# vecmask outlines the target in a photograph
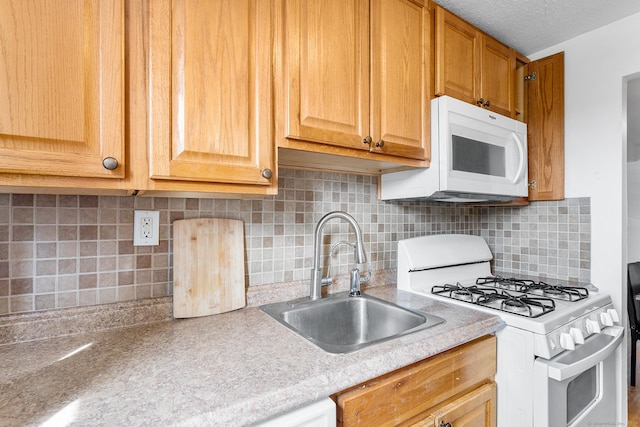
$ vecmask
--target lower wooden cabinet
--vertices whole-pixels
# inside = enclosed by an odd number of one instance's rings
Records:
[[[434,426],[438,427],[445,426],[465,427],[478,426],[496,426],[496,384],[492,382],[484,385],[460,397],[453,400],[440,409],[428,413],[423,419],[413,420],[408,424],[413,427],[424,426]]]
[[[359,425],[392,426],[434,426],[449,425],[457,427],[466,426],[496,426],[496,387],[493,381],[496,370],[496,336],[486,336],[412,365],[366,382],[332,396],[337,405],[337,425],[346,427]]]

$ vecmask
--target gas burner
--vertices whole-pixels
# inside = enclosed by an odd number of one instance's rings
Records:
[[[460,290],[456,290],[452,291],[452,298],[453,298],[466,301],[472,301],[473,297],[472,293],[467,290],[463,290],[459,289]]]
[[[505,278],[498,276],[487,276],[489,277],[479,278],[476,280],[476,284],[481,285],[492,285],[498,288],[504,289],[512,291],[524,292],[527,287],[535,283],[530,280],[525,280],[513,278]]]
[[[448,284],[442,285],[437,285],[432,287],[432,294],[441,294],[450,298],[465,301],[472,302],[473,304],[478,297],[487,295],[498,292],[494,289],[486,288],[481,288],[475,285],[471,286],[462,286],[459,282],[455,285]]]
[[[501,305],[501,309],[508,312],[519,313],[526,312],[528,309],[527,305],[518,299],[514,297],[513,299],[509,299],[502,301]]]
[[[455,285],[447,284],[443,285],[433,286],[432,293],[437,294],[447,294],[451,298],[472,301],[472,296],[471,292],[466,289],[458,283]]]
[[[451,298],[466,301],[473,302],[473,296],[471,292],[467,289],[458,283],[455,285],[446,284],[441,286],[434,286],[432,289],[432,293],[437,294],[447,294]]]
[[[533,294],[539,295],[555,299],[564,300],[572,302],[581,300],[589,297],[589,290],[583,287],[574,287],[555,285],[550,285],[542,281],[538,283],[534,283],[527,288],[525,292]]]
[[[516,314],[531,318],[535,318],[543,315],[555,310],[555,303],[552,299],[532,297],[525,295],[515,296],[510,294],[506,291],[502,291],[501,293],[491,294],[479,297],[476,301],[476,304],[499,310]]]
[[[565,294],[562,290],[555,288],[549,288],[543,290],[542,294],[547,297],[554,298],[560,298]]]

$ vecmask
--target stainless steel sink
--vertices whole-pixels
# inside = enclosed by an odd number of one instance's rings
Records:
[[[317,301],[306,298],[260,306],[261,310],[282,324],[329,353],[339,354],[352,352],[374,344],[428,328],[444,322],[440,317],[409,309],[363,294],[359,296],[349,296],[348,291],[328,296]]]

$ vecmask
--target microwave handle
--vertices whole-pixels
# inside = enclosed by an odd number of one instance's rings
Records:
[[[518,169],[513,180],[514,184],[518,183],[522,178],[524,170],[525,164],[525,160],[524,145],[521,140],[515,132],[512,132],[512,135],[519,153],[519,160],[520,160]]]

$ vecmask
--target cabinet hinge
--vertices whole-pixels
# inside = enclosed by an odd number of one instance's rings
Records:
[[[531,73],[523,77],[525,81],[532,80],[536,80],[536,73],[535,71]]]

